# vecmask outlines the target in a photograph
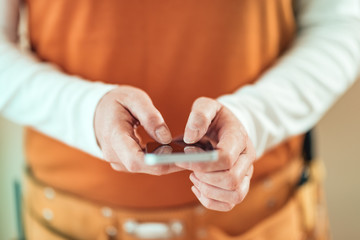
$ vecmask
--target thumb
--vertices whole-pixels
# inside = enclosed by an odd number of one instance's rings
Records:
[[[185,128],[184,139],[185,143],[191,144],[196,142],[200,140],[206,133],[212,121],[220,110],[221,108],[221,104],[211,98],[201,97],[194,101],[194,103]]]
[[[131,87],[132,91],[135,91],[131,94],[127,94],[127,96],[119,102],[139,121],[141,126],[143,126],[146,131],[151,137],[157,141],[162,144],[167,144],[172,141],[172,137],[170,131],[163,118],[160,112],[156,108],[153,104],[149,96],[143,91],[139,89],[133,88]]]

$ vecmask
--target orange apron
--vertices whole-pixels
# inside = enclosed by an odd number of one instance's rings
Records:
[[[37,0],[26,0],[29,11],[29,31],[32,50],[41,60],[57,64],[65,73],[78,75],[90,81],[102,81],[110,83],[133,85],[146,91],[165,118],[174,136],[182,134],[192,103],[197,97],[204,96],[215,98],[223,94],[230,93],[244,85],[252,83],[283,54],[292,42],[295,30],[292,0],[120,0],[57,0],[53,1]],[[53,187],[89,200],[120,207],[143,208],[161,208],[196,203],[197,200],[190,189],[189,172],[185,171],[164,176],[151,176],[143,174],[132,174],[113,171],[107,163],[61,143],[34,130],[27,128],[26,147],[26,158],[36,178]],[[302,145],[302,137],[295,137],[279,145],[267,153],[256,163],[254,179],[265,176],[284,166],[294,157],[298,156]]]
[[[78,75],[90,81],[102,81],[110,83],[133,85],[146,91],[165,118],[174,136],[182,134],[192,102],[199,96],[217,97],[234,91],[245,84],[251,84],[285,52],[294,39],[295,27],[292,0],[87,0],[27,0],[29,11],[29,28],[32,50],[41,60],[58,65],[65,73]],[[294,192],[301,168],[296,166],[302,143],[302,136],[287,140],[268,152],[257,161],[249,195],[244,202],[228,213],[220,213],[204,210],[190,190],[191,184],[186,171],[158,177],[141,174],[132,174],[113,171],[107,163],[74,149],[31,129],[27,129],[26,148],[26,157],[33,174],[27,181],[26,206],[25,216],[28,239],[139,239],[140,229],[146,229],[148,222],[166,222],[157,226],[161,229],[168,226],[172,234],[170,239],[304,239],[308,232],[314,232],[314,219],[311,206],[317,206],[310,196],[317,196],[311,187]],[[183,227],[186,231],[184,235],[176,235]]]

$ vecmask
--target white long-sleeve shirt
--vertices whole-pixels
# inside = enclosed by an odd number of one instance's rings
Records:
[[[298,32],[295,42],[288,52],[254,84],[244,87],[233,93],[220,97],[219,101],[233,112],[243,124],[255,146],[258,157],[270,148],[291,136],[302,133],[313,127],[338,97],[348,89],[358,76],[360,64],[360,0],[296,0],[295,4]],[[93,124],[95,109],[102,96],[116,86],[97,82],[90,82],[80,78],[63,73],[53,65],[39,62],[35,57],[21,51],[17,48],[17,38],[20,0],[0,0],[0,114],[17,123],[30,126],[69,145],[101,158],[102,154],[97,144]]]

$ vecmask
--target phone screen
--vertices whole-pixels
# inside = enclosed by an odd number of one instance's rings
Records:
[[[156,142],[151,142],[146,145],[146,153],[161,154],[176,154],[186,153],[184,154],[191,153],[201,153],[214,150],[214,148],[210,142],[208,141],[203,140],[193,144],[186,144],[184,141],[180,140],[176,140],[178,141],[174,141],[169,144],[163,145]]]
[[[145,159],[145,163],[149,165],[166,164],[172,163],[189,162],[207,162],[216,161],[218,158],[218,152],[209,141],[202,140],[194,144],[187,144],[181,140],[177,140],[179,141],[174,141],[169,144],[164,145],[154,142],[148,143],[146,147]]]

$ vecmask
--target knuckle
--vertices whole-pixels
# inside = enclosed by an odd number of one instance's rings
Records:
[[[244,194],[240,191],[235,191],[234,194],[233,200],[235,204],[237,204],[243,201],[244,197]]]
[[[209,120],[207,115],[204,112],[198,111],[194,112],[193,111],[192,122],[192,126],[196,128],[201,128],[205,126],[210,120]]]
[[[250,157],[249,155],[250,159],[250,160],[254,161],[255,160],[257,156],[256,155],[256,151],[254,147],[253,146],[252,144],[250,147],[251,151],[250,149],[250,155],[249,153]]]
[[[144,90],[134,87],[129,86],[125,86],[121,89],[122,95],[122,102],[125,102],[126,104],[127,105],[131,103],[138,102],[152,102],[150,97]]]
[[[245,198],[249,190],[249,184],[246,184],[244,185],[236,191],[236,194],[235,194],[237,202],[235,203],[241,203]]]
[[[157,176],[161,176],[162,175],[161,172],[157,171],[155,172],[151,175]]]
[[[226,212],[228,212],[232,210],[236,205],[237,204],[230,204],[229,203],[228,208],[225,209]]]
[[[145,124],[149,125],[150,126],[154,126],[154,127],[161,124],[162,120],[161,121],[161,116],[159,112],[155,112],[157,113],[150,113],[146,116],[145,120]]]
[[[206,197],[210,197],[211,195],[211,189],[205,185],[203,184],[199,184],[199,189],[204,196]]]
[[[247,146],[248,138],[247,134],[238,134],[237,139],[236,139],[238,143],[242,146]]]
[[[213,205],[211,202],[211,200],[207,198],[203,198],[202,203],[206,208],[211,209],[212,209]]]
[[[127,170],[132,173],[135,173],[139,171],[139,166],[136,162],[132,161],[130,161],[126,166]]]
[[[110,164],[110,165],[113,170],[117,171],[121,171],[122,169],[120,166],[120,165],[113,163]]]
[[[155,176],[161,176],[161,173],[160,172],[155,170],[156,171],[152,171],[146,172],[149,174]]]
[[[205,103],[207,103],[213,101],[212,99],[207,97],[202,96],[198,98],[194,101],[193,107],[194,106],[201,105]]]
[[[254,167],[255,166],[251,165],[248,171],[247,175],[250,179],[252,176],[254,171]]]
[[[130,86],[123,86],[119,88],[120,90],[121,95],[124,100],[128,101],[132,101],[132,100],[137,98],[143,94],[143,91],[140,89]]]
[[[233,128],[232,131],[227,133],[226,137],[232,141],[232,142],[236,143],[237,146],[240,146],[245,148],[247,146],[247,142],[246,138],[248,138],[242,134],[237,128]]]
[[[133,87],[129,87],[130,92],[129,90],[128,93],[132,93],[132,96],[135,97],[143,97],[147,98],[149,97],[147,93],[143,90],[139,88]]]
[[[212,197],[211,196],[211,190],[208,188],[206,187],[205,186],[202,190],[203,195],[208,198]]]
[[[229,174],[231,175],[227,178],[227,185],[226,183],[228,190],[235,190],[237,189],[239,184],[237,179],[233,174]]]
[[[224,168],[228,169],[232,169],[231,168],[233,164],[233,158],[230,153],[225,153],[223,156],[223,162],[222,160]]]
[[[163,175],[163,173],[168,169],[161,167],[155,167],[157,168],[153,168],[150,173],[150,174],[155,176],[159,176]]]
[[[109,154],[111,153],[107,151],[103,151],[103,157],[105,161],[110,162],[112,161],[112,154]]]
[[[112,162],[111,161],[113,157],[113,155],[111,149],[108,144],[103,144],[101,151],[102,149],[102,155],[104,160],[108,162]]]

